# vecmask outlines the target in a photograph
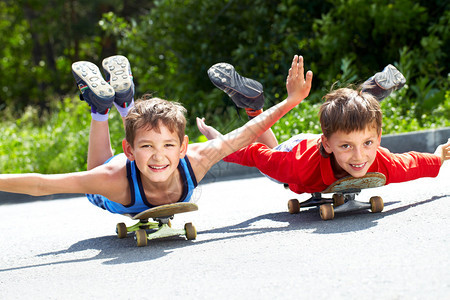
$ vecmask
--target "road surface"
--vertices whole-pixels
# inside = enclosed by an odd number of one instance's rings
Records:
[[[366,200],[375,194],[384,198],[385,208],[382,213],[361,212],[336,215],[333,221],[321,221],[317,208],[303,210],[297,216],[287,213],[287,201],[291,198],[306,199],[309,195],[296,195],[263,177],[257,177],[215,182],[200,185],[195,194],[199,211],[177,215],[171,224],[180,227],[186,222],[193,222],[198,231],[197,241],[188,241],[183,238],[170,238],[150,242],[147,247],[136,247],[132,236],[118,240],[115,235],[115,225],[119,222],[134,223],[122,215],[114,215],[93,206],[83,197],[0,205],[1,256],[0,265],[0,299],[158,299],[437,299],[448,299],[450,292],[450,168],[448,161],[437,178],[427,178],[363,191],[358,198]]]

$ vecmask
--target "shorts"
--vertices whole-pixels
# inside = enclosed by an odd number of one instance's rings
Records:
[[[89,201],[90,202],[95,205],[105,210],[107,210],[104,203],[104,197],[100,195],[96,194],[86,194],[87,197]]]

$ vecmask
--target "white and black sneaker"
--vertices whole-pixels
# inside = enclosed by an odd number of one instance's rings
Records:
[[[208,76],[214,85],[228,94],[237,107],[246,109],[246,111],[258,111],[262,109],[264,105],[263,87],[261,83],[252,79],[244,77],[237,73],[232,65],[227,63],[218,63],[207,69]]]
[[[405,85],[406,81],[404,75],[399,71],[393,65],[389,64],[382,71],[377,73],[364,82],[362,86],[362,92],[366,92],[371,94],[379,101],[381,101],[391,94],[391,92],[401,89]]]
[[[72,64],[72,72],[75,78],[75,80],[80,91],[80,99],[86,101],[91,107],[91,111],[101,114],[107,114],[112,107],[115,96],[114,89],[106,82],[97,66],[91,62],[85,61],[79,61]]]
[[[124,108],[129,106],[132,102],[134,98],[135,88],[132,74],[130,64],[128,60],[125,56],[120,55],[116,55],[104,59],[102,62],[103,67],[106,81],[111,85],[115,92],[115,98],[114,102],[119,106]]]

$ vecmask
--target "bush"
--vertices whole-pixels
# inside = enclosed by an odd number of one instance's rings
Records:
[[[293,54],[305,55],[306,67],[315,73],[311,95],[303,103],[274,125],[273,130],[281,142],[297,132],[320,133],[317,112],[322,98],[331,88],[360,83],[389,63],[395,65],[406,77],[408,85],[381,103],[384,114],[384,134],[450,126],[449,57],[450,36],[448,30],[450,23],[449,1],[375,0],[370,2],[359,0],[346,1],[332,0],[302,2],[289,0],[273,1],[252,0],[230,1],[212,0],[208,1],[192,0],[179,2],[167,0],[145,3],[127,0],[120,5],[111,5],[116,9],[121,8],[123,13],[98,10],[95,1],[89,4],[91,9],[79,10],[66,5],[64,1],[56,1],[57,6],[35,15],[40,23],[32,28],[24,17],[21,2],[0,3],[2,20],[0,24],[3,58],[0,63],[2,95],[0,101],[3,132],[0,137],[0,172],[59,172],[85,170],[90,117],[87,106],[74,98],[41,97],[52,93],[63,94],[74,90],[70,67],[72,57],[100,62],[107,44],[112,44],[109,50],[127,56],[131,62],[137,90],[136,97],[149,92],[161,98],[182,102],[188,110],[188,123],[186,131],[192,141],[202,141],[195,124],[195,116],[203,117],[221,132],[228,132],[247,122],[247,116],[241,110],[239,118],[227,95],[213,86],[205,72],[212,64],[221,61],[232,63],[241,74],[261,81],[265,87],[266,108],[286,98],[285,79]],[[115,152],[121,151],[120,141],[123,137],[123,129],[117,113],[113,109],[110,123]],[[73,9],[73,14],[82,13],[79,23],[70,24],[72,18],[55,19],[53,15],[64,16],[67,9]],[[32,50],[41,50],[40,42],[49,42],[46,49],[55,49],[56,53],[43,53],[34,60]],[[33,104],[18,116],[10,117],[10,113],[25,105],[24,99]],[[65,20],[70,25],[84,25],[66,33]],[[95,19],[101,12],[105,12],[101,20]],[[46,41],[45,36],[56,36]],[[44,4],[36,2],[38,9]],[[53,41],[59,47],[51,47]],[[71,42],[63,43],[67,37]]]
[[[29,106],[20,118],[11,117],[8,111],[5,111],[1,125],[4,131],[0,136],[0,172],[5,173],[24,173],[28,172],[49,173],[61,173],[86,170],[86,161],[88,145],[89,128],[91,119],[88,106],[74,97],[67,97],[60,101],[56,101],[50,112],[41,114],[37,108]],[[407,86],[382,102],[382,107],[384,114],[384,134],[450,126],[448,115],[450,108],[450,91],[446,91],[444,104],[435,107],[432,115],[422,115],[416,119],[417,108],[414,104],[408,108],[408,100],[404,97],[409,87]],[[272,128],[279,141],[285,141],[293,135],[300,133],[321,133],[317,114],[320,106],[320,92],[312,94],[298,106],[277,122]],[[229,106],[221,113],[211,116],[207,123],[214,126],[222,133],[226,133],[244,124],[247,120],[245,113],[241,110],[239,116],[233,107]],[[121,142],[124,137],[122,121],[116,110],[111,110],[109,124],[113,150],[116,154],[122,152]],[[202,142],[207,140],[199,132],[194,121],[190,121],[187,125],[186,132],[190,138],[191,142]]]
[[[40,112],[36,107],[28,107],[20,118],[14,119],[10,118],[2,122],[3,133],[0,137],[0,169],[2,173],[23,173],[28,172],[51,173],[61,173],[86,170],[86,163],[90,123],[91,119],[88,106],[75,98],[64,98],[52,107],[50,112]],[[117,112],[111,112],[111,139],[116,142],[112,145],[116,152],[121,151],[121,142],[124,136],[120,119]],[[6,110],[5,115],[9,115]]]

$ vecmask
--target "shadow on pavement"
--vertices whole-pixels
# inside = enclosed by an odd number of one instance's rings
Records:
[[[368,210],[336,214],[334,220],[326,221],[321,220],[318,208],[312,208],[302,211],[298,214],[292,215],[287,212],[272,213],[256,217],[235,225],[199,232],[201,234],[221,233],[234,232],[241,233],[237,236],[229,237],[226,238],[232,238],[271,232],[284,231],[297,231],[309,229],[316,229],[311,233],[324,234],[330,234],[352,232],[364,230],[368,229],[377,225],[377,221],[385,217],[397,214],[405,211],[411,208],[426,204],[436,200],[450,196],[450,195],[443,195],[439,196],[434,196],[429,199],[384,211],[380,213],[372,213]],[[284,227],[264,228],[256,228],[251,225],[264,220],[269,220],[277,222],[285,222],[290,225]],[[389,202],[385,203],[385,208],[400,202],[398,201],[394,202]]]
[[[65,250],[40,254],[37,257],[55,256],[67,254],[72,254],[89,250],[100,250],[98,254],[93,257],[76,259],[71,259],[5,269],[0,269],[1,272],[53,265],[100,260],[105,260],[104,264],[110,265],[149,261],[160,258],[180,248],[218,241],[246,237],[273,232],[288,231],[300,231],[310,229],[315,229],[312,233],[321,234],[332,234],[365,230],[377,225],[377,221],[385,217],[401,213],[407,210],[442,198],[449,197],[450,195],[444,195],[433,197],[420,202],[410,204],[378,213],[371,213],[367,210],[358,212],[337,214],[332,221],[321,221],[317,208],[311,208],[293,216],[287,212],[270,213],[253,218],[235,225],[212,229],[199,232],[200,236],[211,234],[221,234],[221,237],[194,241],[188,241],[183,238],[167,238],[150,242],[147,247],[137,247],[131,233],[127,238],[119,239],[115,236],[109,236],[93,238],[77,242]],[[265,220],[286,223],[286,226],[264,227],[254,225]],[[390,206],[400,202],[387,202],[385,206]]]
[[[92,238],[77,242],[65,250],[58,251],[40,254],[36,257],[52,257],[51,261],[45,263],[2,269],[0,269],[0,273],[2,272],[26,269],[72,263],[79,263],[97,260],[107,260],[102,264],[110,265],[149,261],[160,258],[179,248],[193,245],[194,241],[188,241],[183,238],[173,238],[162,239],[150,244],[146,247],[137,247],[131,233],[126,239],[119,239],[115,236],[109,236]],[[92,257],[88,257],[67,259],[60,259],[58,262],[58,256],[63,258],[68,256],[72,257],[79,253],[91,250],[99,250],[98,254]]]

